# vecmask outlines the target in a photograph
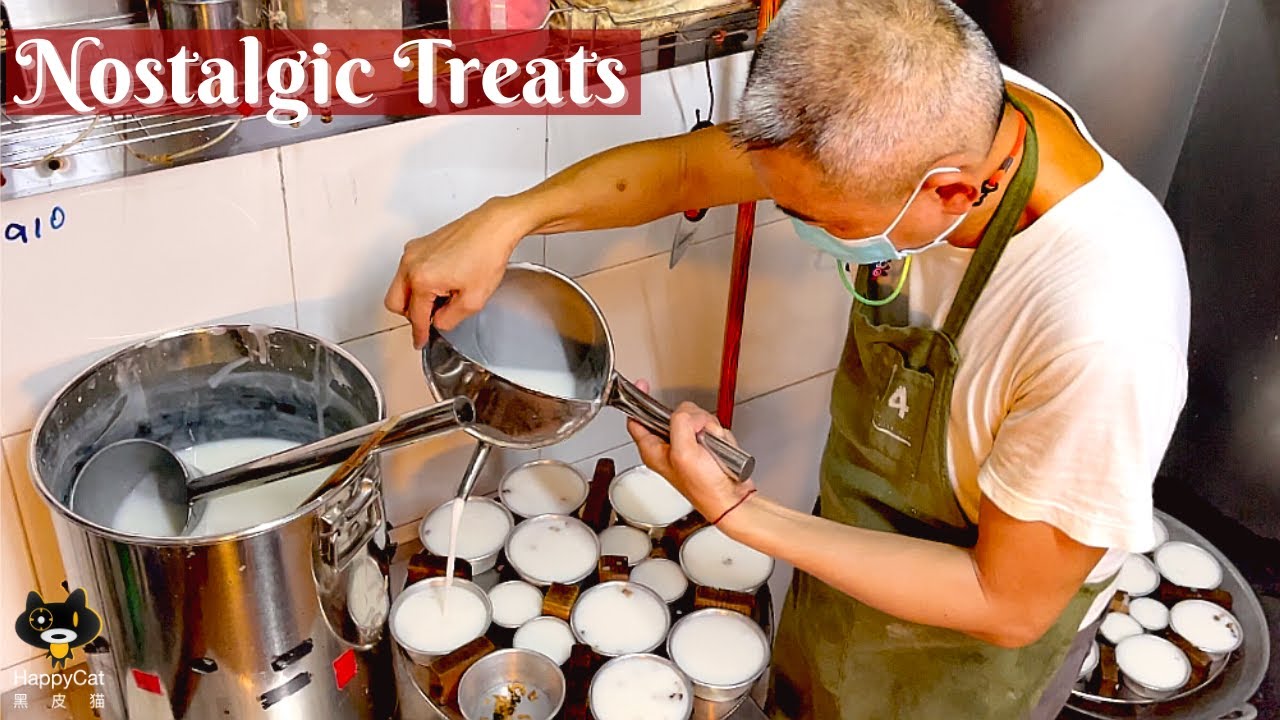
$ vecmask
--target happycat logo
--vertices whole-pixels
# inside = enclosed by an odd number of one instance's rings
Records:
[[[101,622],[97,613],[88,607],[86,593],[82,588],[70,593],[64,602],[46,603],[38,593],[33,591],[28,594],[25,612],[18,617],[15,623],[15,631],[19,638],[29,645],[46,650],[54,669],[64,667],[72,656],[72,649],[86,645],[97,637],[101,629]]]

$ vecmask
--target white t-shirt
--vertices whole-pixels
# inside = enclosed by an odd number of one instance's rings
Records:
[[[976,523],[982,494],[1015,518],[1049,523],[1083,544],[1110,549],[1091,573],[1091,583],[1116,573],[1127,552],[1147,551],[1153,543],[1153,482],[1186,398],[1190,299],[1184,256],[1176,231],[1158,200],[1099,147],[1104,166],[1097,177],[1068,196],[1010,241],[957,341],[961,359],[952,394],[948,441],[951,479],[963,510]],[[912,324],[941,328],[974,251],[944,245],[916,256],[907,287]],[[1082,134],[1096,146],[1077,114],[1043,86],[1006,67],[1005,79],[1057,102],[1070,112]],[[1110,593],[1105,593],[1086,622],[1097,616]]]

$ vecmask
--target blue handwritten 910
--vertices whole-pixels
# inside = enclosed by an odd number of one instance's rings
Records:
[[[30,227],[26,223],[16,222],[9,222],[5,228],[5,240],[10,241],[19,241],[26,245],[32,239],[42,239],[44,232],[44,219],[40,217],[35,217]],[[47,224],[50,230],[57,231],[65,225],[66,219],[66,212],[61,206],[54,206],[50,212],[47,220]]]

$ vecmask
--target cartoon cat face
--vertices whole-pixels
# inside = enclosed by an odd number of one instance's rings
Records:
[[[25,611],[15,620],[15,632],[25,643],[48,651],[55,667],[64,665],[71,656],[71,649],[85,645],[94,640],[101,630],[101,622],[97,614],[87,607],[86,595],[83,589],[77,589],[69,595],[66,601],[59,603],[46,603],[37,592],[29,592]]]

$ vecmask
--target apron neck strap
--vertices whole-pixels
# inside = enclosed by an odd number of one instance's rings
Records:
[[[957,340],[971,312],[1009,241],[1016,233],[1036,181],[1038,170],[1038,140],[1033,117],[1026,105],[1011,95],[1006,94],[1006,99],[1026,119],[1026,134],[1022,161],[1009,183],[1006,191],[979,241],[978,248],[965,273],[942,329],[953,341]]]

